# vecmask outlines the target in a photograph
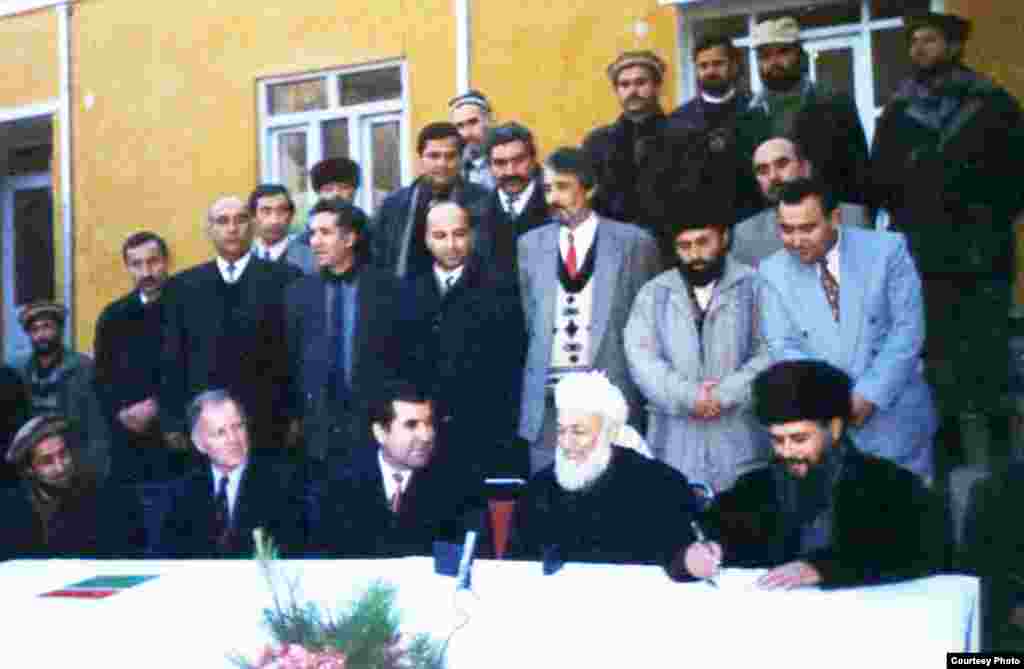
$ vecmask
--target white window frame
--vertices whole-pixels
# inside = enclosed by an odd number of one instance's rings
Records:
[[[284,132],[300,129],[306,132],[306,171],[323,158],[322,123],[345,118],[348,122],[349,156],[361,166],[361,185],[355,196],[355,203],[369,213],[373,214],[373,168],[370,152],[369,131],[372,124],[381,122],[382,117],[399,121],[400,135],[399,144],[400,184],[409,182],[412,169],[405,147],[409,146],[408,71],[404,60],[386,60],[366,64],[258,79],[257,93],[259,114],[260,173],[262,181],[280,183],[279,165],[276,160],[278,137]],[[394,99],[370,102],[342,107],[339,98],[339,79],[350,74],[399,67],[402,87],[401,97]],[[327,93],[326,108],[318,110],[270,115],[269,110],[269,90],[271,86],[283,83],[295,83],[315,79],[324,79]],[[310,185],[307,201],[312,202],[314,196]]]
[[[685,102],[697,94],[696,74],[692,61],[692,49],[696,41],[695,23],[701,20],[747,14],[748,18],[748,35],[752,34],[759,13],[772,12],[794,7],[821,6],[841,4],[844,0],[741,0],[724,6],[702,2],[690,3],[678,0],[662,0],[662,4],[676,4],[681,66],[677,81],[679,100]],[[857,86],[857,110],[873,109],[873,116],[862,119],[869,143],[873,136],[874,124],[882,109],[874,107],[874,75],[872,61],[872,32],[903,27],[902,18],[870,19],[870,0],[860,0],[860,19],[856,22],[830,27],[805,30],[801,31],[801,39],[807,42],[843,37],[859,39],[854,58],[854,81],[864,83]],[[761,89],[755,58],[750,58],[749,82],[754,93]],[[752,44],[749,37],[733,40],[738,48],[748,49]],[[944,11],[945,0],[931,0],[931,10]]]

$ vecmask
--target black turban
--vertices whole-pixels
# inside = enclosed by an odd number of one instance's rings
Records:
[[[816,360],[799,360],[778,363],[760,373],[754,380],[753,387],[754,411],[759,422],[764,426],[807,420],[826,421],[839,416],[845,423],[849,418],[851,407],[852,381],[846,373],[824,361]]]

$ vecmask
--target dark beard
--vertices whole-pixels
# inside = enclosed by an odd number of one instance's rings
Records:
[[[779,74],[774,74],[767,76],[762,73],[761,78],[762,82],[766,88],[775,93],[784,93],[792,91],[801,81],[803,76],[798,66],[791,71],[786,72]]]
[[[929,67],[920,67],[912,63],[911,70],[913,78],[919,83],[930,86],[936,81],[941,79],[953,69],[954,65],[953,61],[944,61]]]
[[[55,353],[60,348],[61,343],[59,338],[55,338],[51,340],[32,342],[34,352],[38,355],[49,355]]]
[[[685,280],[692,286],[703,287],[714,281],[718,280],[724,272],[725,257],[724,253],[715,259],[705,263],[702,269],[695,269],[691,263],[679,262],[679,268]]]
[[[734,82],[723,79],[724,80],[706,81],[700,81],[700,87],[701,91],[706,93],[711,96],[718,98],[722,97],[728,93],[733,88]]]

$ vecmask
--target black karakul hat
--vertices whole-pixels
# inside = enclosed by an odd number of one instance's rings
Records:
[[[971,29],[971,22],[957,15],[924,11],[907,14],[904,18],[905,31],[908,38],[917,30],[924,27],[931,27],[942,31],[948,41],[961,43],[966,42],[970,35]]]
[[[764,426],[807,420],[823,421],[838,417],[848,421],[850,413],[852,386],[851,378],[843,371],[822,360],[797,360],[780,362],[763,371],[755,378],[752,388],[755,414],[759,422]]]
[[[348,158],[341,157],[322,160],[314,165],[310,171],[310,177],[314,192],[319,191],[324,185],[335,182],[351,184],[358,189],[360,182],[360,167],[356,162]]]

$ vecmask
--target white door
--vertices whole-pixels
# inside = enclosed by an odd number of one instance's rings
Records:
[[[23,332],[17,319],[17,307],[28,302],[45,299],[53,300],[55,296],[54,278],[55,274],[52,191],[51,177],[49,173],[3,178],[0,189],[3,217],[0,245],[2,245],[3,341],[3,357],[9,361],[26,354],[31,350],[30,342]]]

